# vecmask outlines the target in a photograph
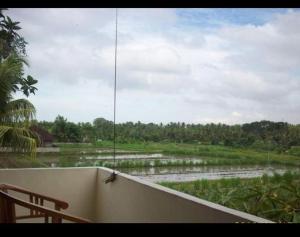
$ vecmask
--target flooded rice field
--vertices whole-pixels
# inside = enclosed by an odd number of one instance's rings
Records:
[[[275,173],[282,174],[288,171],[295,171],[300,172],[300,168],[296,167],[273,165],[271,166],[257,166],[253,165],[249,166],[227,166],[220,166],[188,167],[163,167],[141,168],[137,169],[135,168],[119,169],[121,172],[129,174],[151,182],[160,182],[164,181],[173,182],[178,182],[191,181],[203,179],[207,179],[212,180],[212,179],[233,178],[250,178],[259,177],[265,174],[269,175],[273,175]]]
[[[214,166],[204,165],[196,166],[200,163],[205,163],[204,159],[197,157],[167,156],[159,153],[154,154],[120,154],[116,155],[116,162],[125,162],[129,161],[136,162],[148,162],[152,167],[117,168],[118,171],[132,175],[151,182],[172,181],[176,182],[185,181],[191,181],[203,179],[240,178],[248,178],[259,177],[265,174],[270,175],[276,173],[281,174],[287,171],[295,171],[300,172],[300,168],[296,167],[280,165],[212,165]],[[68,162],[68,166],[78,167],[91,166],[102,166],[107,162],[111,164],[113,160],[113,155],[81,155]],[[60,167],[62,166],[60,162],[53,162],[49,165],[52,167]],[[155,165],[159,160],[159,164],[172,164],[172,162],[177,162],[176,166],[169,165],[159,166]],[[186,162],[184,166],[178,165],[178,162]]]
[[[149,159],[162,158],[164,157],[163,154],[157,153],[153,154],[117,154],[115,158],[119,160],[124,160],[141,159]],[[100,155],[96,156],[84,156],[80,157],[81,161],[82,159],[89,160],[112,160],[113,158],[113,156],[111,155]]]

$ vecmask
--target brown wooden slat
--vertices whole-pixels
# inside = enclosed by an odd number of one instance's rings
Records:
[[[35,198],[35,204],[38,204],[38,196],[34,196]],[[35,210],[34,214],[35,216],[39,214],[37,210]]]
[[[68,203],[54,198],[32,192],[23,188],[7,184],[0,184],[0,190],[4,191],[11,190],[25,194],[29,195],[30,204],[31,203],[32,203],[43,206],[44,204],[44,200],[55,203],[54,204],[55,210],[60,211],[61,209],[65,209],[68,207]],[[35,218],[39,217],[44,216],[44,214],[39,212],[37,209],[30,209],[30,213],[29,215],[21,216],[21,218]],[[62,222],[62,218],[55,219],[54,217],[54,221],[58,222]]]
[[[4,198],[0,198],[0,223],[1,223],[5,222],[5,215],[4,210],[5,206],[6,202],[5,204],[5,199]]]
[[[45,223],[48,223],[49,222],[49,218],[48,214],[45,214]]]
[[[30,194],[30,203],[33,203],[33,196],[34,195]],[[33,211],[34,210],[30,209],[30,216],[33,216]]]
[[[5,208],[6,217],[6,221],[10,223],[16,223],[15,212],[15,203],[10,199],[6,199]]]
[[[19,205],[26,208],[32,209],[45,214],[52,217],[52,221],[56,223],[61,223],[63,219],[79,223],[90,223],[90,221],[86,219],[82,218],[81,218],[67,214],[42,206],[32,203],[24,201],[18,198],[13,197],[9,194],[0,191],[0,199],[2,203],[2,208],[3,206],[3,201],[4,203],[4,208],[0,211],[6,211],[5,216],[3,222],[13,223],[15,222],[15,218],[13,210],[15,204]]]
[[[11,210],[11,214],[13,222],[14,223],[16,223],[16,218],[15,203],[13,202],[11,202],[11,207],[9,208],[11,208],[10,212]]]
[[[54,221],[57,221],[54,223],[62,223],[62,218],[58,218]],[[56,204],[55,205],[55,210],[60,211],[60,206]]]
[[[60,219],[56,216],[53,216],[52,219],[52,223],[61,223]]]
[[[30,195],[38,196],[38,197],[51,202],[58,203],[59,205],[62,209],[66,209],[68,207],[68,203],[64,201],[47,196],[41,194],[35,193],[20,187],[7,184],[0,184],[0,190],[4,190],[7,189],[22,193]]]

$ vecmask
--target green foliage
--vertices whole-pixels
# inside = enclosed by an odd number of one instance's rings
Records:
[[[0,147],[11,147],[16,151],[20,151],[31,152],[33,157],[35,152],[37,144],[39,140],[36,134],[35,134],[29,130],[29,124],[32,119],[35,115],[35,108],[29,101],[24,99],[12,100],[12,96],[13,90],[15,84],[16,77],[21,74],[23,65],[23,60],[16,55],[11,55],[0,63],[0,106]]]
[[[296,156],[300,156],[300,146],[293,146],[288,150],[288,154]]]
[[[75,123],[69,122],[62,116],[58,115],[55,120],[53,125],[52,132],[52,133],[59,142],[80,142],[81,140],[80,134],[80,130],[78,126]]]
[[[300,145],[300,125],[293,125],[280,122],[262,121],[248,124],[230,126],[223,124],[208,124],[204,125],[198,124],[170,123],[166,125],[150,123],[146,124],[140,122],[134,123],[131,122],[116,124],[116,141],[119,145],[124,144],[125,147],[134,146],[142,147],[138,144],[146,144],[153,143],[168,144],[172,143],[176,144],[213,145],[217,147],[220,145],[224,145],[228,147],[243,148],[251,148],[260,151],[275,151],[279,153],[286,152],[292,146]],[[103,118],[96,118],[92,124],[88,123],[78,123],[76,125],[80,131],[80,142],[92,142],[97,146],[103,146],[103,142],[109,141],[113,141],[113,122],[107,120]],[[55,123],[47,122],[44,121],[39,123],[41,126],[45,125],[48,131],[52,131]],[[183,155],[186,153],[186,149],[177,149],[176,152]],[[59,140],[63,142],[70,140],[66,137]],[[189,150],[187,155],[192,153]]]
[[[27,97],[28,97],[30,93],[31,93],[35,94],[35,90],[37,90],[37,88],[32,85],[35,85],[38,81],[33,78],[32,76],[28,75],[27,78],[22,78],[24,79],[20,80],[21,88],[20,88]]]
[[[180,143],[180,144],[173,143],[141,142],[136,143],[116,143],[117,152],[124,151],[142,153],[162,153],[168,156],[168,155],[184,157],[189,161],[189,157],[198,157],[202,159],[204,164],[209,165],[267,165],[276,164],[298,166],[300,165],[300,157],[294,154],[289,154],[289,152],[279,154],[275,151],[270,151],[258,150],[251,148],[241,148],[229,147],[222,145],[204,145]],[[113,149],[113,142],[109,141],[100,141],[93,144],[58,144],[64,151],[73,152],[85,148],[85,153],[99,155],[97,148],[102,149]],[[105,153],[111,153],[112,151],[108,151]]]
[[[49,166],[42,161],[44,160],[38,159],[32,159],[25,154],[21,153],[15,154],[17,153],[1,153],[0,156],[0,168],[34,168],[43,167],[47,167]]]
[[[20,22],[13,22],[10,17],[4,15],[2,12],[5,9],[0,9],[0,51],[1,59],[8,57],[12,51],[16,52],[21,55],[26,55],[26,51],[25,49],[27,42],[16,32],[22,28],[18,26]]]
[[[246,179],[233,179],[211,180],[201,180],[190,182],[161,182],[160,184],[198,197],[210,201],[218,203],[225,206],[249,213],[278,222],[300,222],[299,216],[300,214],[300,174],[288,172],[282,175],[276,174],[273,176],[264,176],[260,178]]]
[[[37,89],[34,85],[38,82],[31,76],[24,77],[23,65],[28,65],[25,59],[26,53],[26,46],[27,42],[16,32],[22,28],[19,26],[20,22],[13,22],[9,16],[4,16],[2,12],[4,9],[0,9],[1,14],[0,15],[0,63],[4,63],[5,59],[9,64],[12,59],[17,60],[21,63],[20,71],[18,69],[18,74],[14,75],[14,79],[12,82],[12,92],[20,91],[24,93],[28,97],[30,93],[34,94]],[[12,58],[11,55],[16,55]]]
[[[31,152],[31,156],[34,156],[39,139],[36,134],[29,130],[30,121],[35,117],[35,108],[28,100],[24,99],[13,100],[13,94],[17,91],[21,91],[28,97],[30,93],[34,93],[37,88],[32,86],[38,82],[30,76],[24,77],[24,65],[28,65],[24,57],[25,55],[25,42],[23,38],[19,36],[16,31],[22,29],[18,26],[19,22],[13,22],[8,16],[4,16],[1,8],[0,15],[0,147],[11,147],[14,151]]]
[[[96,139],[99,140],[112,140],[113,138],[113,122],[107,120],[103,118],[96,118],[93,123],[93,126],[95,130]]]

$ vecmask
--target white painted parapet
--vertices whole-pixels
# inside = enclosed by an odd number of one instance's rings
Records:
[[[19,169],[0,169],[0,183],[6,183],[19,186],[42,194],[63,200],[69,203],[69,207],[65,212],[70,214],[89,219],[95,222],[148,222],[152,223],[169,222],[173,223],[184,222],[216,223],[251,222],[267,223],[271,221],[238,211],[194,197],[180,192],[169,189],[157,184],[154,184],[126,174],[118,173],[116,180],[107,184],[103,181],[111,174],[112,170],[106,168],[90,167],[81,167],[79,168],[41,168]]]

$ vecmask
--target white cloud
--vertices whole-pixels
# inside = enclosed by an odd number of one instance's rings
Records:
[[[145,121],[166,122],[170,121],[239,123],[262,119],[279,120],[285,119],[293,123],[299,123],[300,77],[300,12],[292,10],[283,14],[275,14],[267,23],[260,25],[226,25],[207,31],[196,25],[185,27],[181,24],[181,19],[176,13],[175,9],[120,9],[119,14],[118,84],[118,121]],[[111,114],[109,109],[112,104],[112,90],[114,75],[114,9],[11,9],[10,13],[13,19],[21,21],[22,32],[29,43],[28,51],[31,67],[28,71],[39,80],[39,91],[35,97],[31,97],[37,107],[39,119],[52,119],[56,114],[64,112],[71,121],[90,120],[98,116],[110,118]]]
[[[236,117],[241,117],[243,115],[240,113],[235,111],[231,113],[233,114],[232,115]]]

